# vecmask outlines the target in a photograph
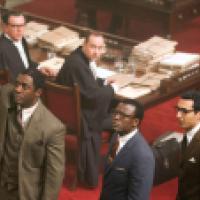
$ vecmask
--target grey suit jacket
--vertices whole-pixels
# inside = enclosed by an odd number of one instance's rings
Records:
[[[110,165],[107,159],[105,166],[104,178],[100,200],[145,200],[149,199],[150,191],[153,183],[154,169],[155,163],[153,154],[151,149],[140,133],[135,134],[120,151]]]
[[[179,178],[179,190],[177,196],[177,200],[199,200],[200,198],[200,131],[196,133],[194,137],[188,146],[185,152],[185,155],[183,155],[181,161],[180,165]]]
[[[63,179],[65,158],[64,153],[64,138],[65,128],[61,122],[52,114],[47,110],[40,101],[39,104],[32,116],[29,122],[24,130],[24,137],[20,148],[19,157],[18,169],[19,179],[18,183],[20,200],[56,200],[58,195],[59,190]],[[4,153],[4,147],[6,128],[6,122],[7,118],[8,110],[13,105],[12,94],[12,87],[7,85],[2,87],[0,91],[0,162],[2,158]]]

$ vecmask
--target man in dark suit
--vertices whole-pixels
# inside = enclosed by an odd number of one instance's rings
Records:
[[[182,145],[182,151],[180,167],[178,187],[177,200],[200,200],[200,91],[190,91],[183,94],[178,101],[176,109],[177,109],[177,117],[179,121],[180,125],[185,131],[183,138]]]
[[[64,153],[64,138],[65,128],[61,122],[51,113],[45,107],[39,99],[44,81],[40,73],[36,70],[28,69],[18,75],[15,86],[11,85],[11,84],[0,87],[0,173],[0,198],[6,200],[20,200],[24,199],[29,200],[57,200],[59,190],[63,179],[65,158]]]
[[[104,85],[102,80],[98,79],[96,76],[96,62],[101,56],[105,50],[105,45],[103,36],[99,33],[93,32],[88,34],[85,41],[84,45],[80,47],[70,54],[65,60],[65,62],[58,74],[56,80],[57,83],[62,85],[71,86],[75,84],[79,84],[81,96],[81,108],[82,132],[80,156],[79,179],[83,182],[88,186],[92,187],[96,187],[98,183],[99,154],[100,142],[101,142],[100,133],[103,128],[107,126],[109,129],[109,120],[111,122],[108,113],[109,106],[114,93],[114,89],[109,85]]]
[[[113,128],[115,132],[111,141],[111,146],[106,160],[105,167],[102,189],[100,200],[148,200],[150,192],[153,182],[155,162],[153,154],[151,149],[139,131],[138,127],[143,117],[143,108],[137,101],[128,99],[124,99],[119,102],[113,113]]]
[[[20,13],[13,11],[8,11],[4,13],[3,13],[1,18],[3,29],[3,33],[0,37],[0,69],[8,69],[11,80],[15,80],[18,74],[24,70],[25,69],[33,67],[34,69],[37,65],[37,63],[33,62],[30,57],[28,47],[25,38],[23,37],[24,33],[24,30],[26,21],[24,16]]]

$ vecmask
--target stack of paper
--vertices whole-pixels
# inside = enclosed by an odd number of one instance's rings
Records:
[[[77,38],[77,40],[72,40],[70,44],[70,42],[63,48],[62,53],[64,55],[68,55],[73,51],[80,46],[82,46],[84,42],[85,39],[83,38]]]
[[[129,59],[134,61],[135,66],[140,70],[144,70],[144,74],[145,73],[149,71],[148,68],[152,68],[155,67],[162,57],[170,53],[173,53],[177,44],[177,42],[176,41],[172,41],[156,36],[154,36],[146,41],[135,46],[133,48]]]
[[[48,25],[39,23],[34,21],[31,21],[26,24],[25,31],[24,35],[28,43],[28,44],[33,45],[37,43],[39,37],[43,35],[43,34],[48,32],[49,27]]]
[[[103,79],[107,79],[105,78],[111,77],[115,74],[117,73],[115,72],[105,68],[99,67],[96,68],[97,77]]]
[[[136,99],[137,98],[145,95],[150,93],[151,91],[151,89],[147,87],[137,86],[128,86],[123,88],[122,88],[117,91],[117,95],[132,99]]]
[[[44,67],[49,69],[55,74],[57,74],[61,68],[64,62],[64,58],[57,57],[53,57],[55,58],[48,59],[44,61],[40,62],[39,66],[37,67],[40,69]]]
[[[42,47],[49,48],[47,49],[52,49],[55,51],[61,51],[64,47],[73,42],[79,40],[79,36],[78,32],[72,30],[62,26],[59,27],[53,30],[48,32],[49,33],[44,34],[40,37],[39,38],[39,45]]]
[[[200,60],[200,56],[199,54],[187,53],[182,52],[178,52],[173,54],[165,56],[159,63],[159,68],[163,69],[176,70],[174,71],[178,70],[183,71],[189,69],[194,65],[199,64]]]

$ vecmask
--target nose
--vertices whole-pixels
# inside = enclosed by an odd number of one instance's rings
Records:
[[[23,85],[19,84],[15,86],[15,89],[16,93],[21,93],[22,91],[22,86]]]
[[[176,116],[179,120],[182,116],[182,113],[179,111],[177,111]]]
[[[114,120],[119,120],[120,116],[120,114],[119,113],[115,113],[113,117]]]

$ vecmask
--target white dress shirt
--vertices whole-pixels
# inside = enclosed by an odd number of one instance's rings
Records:
[[[186,133],[187,137],[187,145],[191,142],[196,133],[200,130],[200,121],[198,124],[189,131]]]
[[[23,108],[22,111],[22,125],[24,128],[25,125],[29,120],[34,112],[38,105],[38,101],[36,104],[31,107],[27,108]]]
[[[135,129],[131,132],[123,136],[118,136],[119,138],[119,144],[118,148],[116,152],[116,154],[118,154],[120,150],[125,146],[123,145],[127,145],[126,144],[138,131],[137,127],[136,129]]]
[[[92,72],[95,79],[97,79],[97,66],[95,61],[90,61],[89,66]]]

